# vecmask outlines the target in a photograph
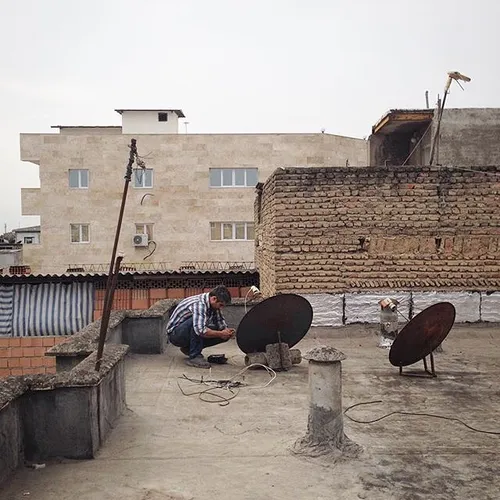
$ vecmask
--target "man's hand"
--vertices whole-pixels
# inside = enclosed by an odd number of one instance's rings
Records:
[[[230,328],[223,329],[225,330],[220,331],[220,338],[225,339],[223,340],[228,340],[234,336],[235,332],[235,330]]]

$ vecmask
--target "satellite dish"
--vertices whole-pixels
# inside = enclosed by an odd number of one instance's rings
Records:
[[[389,353],[389,360],[392,365],[400,368],[400,374],[403,374],[402,369],[405,366],[409,366],[423,359],[424,365],[424,370],[427,375],[436,376],[434,366],[433,351],[444,341],[451,329],[454,323],[456,315],[455,307],[450,302],[442,302],[431,306],[422,311],[409,322],[405,326],[399,333],[393,343]],[[427,368],[426,356],[430,356],[431,366],[431,372]]]
[[[313,311],[310,303],[303,297],[293,294],[282,294],[267,299],[256,305],[244,316],[237,329],[236,338],[239,347],[245,354],[260,352],[265,352],[267,344],[286,343],[290,348],[298,343],[306,334],[312,324]]]

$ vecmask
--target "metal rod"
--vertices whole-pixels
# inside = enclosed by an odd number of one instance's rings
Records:
[[[103,315],[101,319],[101,324],[98,347],[97,358],[95,369],[99,372],[109,320],[110,313],[112,305],[113,294],[112,289],[113,273],[115,266],[115,262],[125,207],[128,189],[132,174],[132,167],[137,156],[136,139],[131,139],[129,159],[126,170],[125,181],[115,236],[110,263],[106,287],[106,291],[103,310]]]
[[[431,372],[433,376],[436,376],[435,370],[434,359],[433,352],[430,353],[431,368]]]
[[[424,371],[428,373],[428,367],[426,359],[426,357],[424,357],[423,360],[424,367]]]
[[[283,357],[281,341],[281,334],[279,329],[278,328],[277,332],[279,348],[278,350],[280,358],[280,363],[281,369],[284,369]]]
[[[434,158],[436,150],[436,145],[439,139],[439,135],[441,123],[442,118],[447,96],[448,95],[450,86],[452,81],[452,77],[449,77],[446,85],[443,100],[438,110],[438,117],[435,134],[434,135],[431,146],[429,165],[433,165]]]
[[[100,332],[98,351],[97,353],[95,370],[99,371],[100,369],[106,336],[109,323],[110,316],[112,308],[114,292],[118,279],[120,268],[121,263],[124,257],[120,255],[115,259],[115,266],[109,290],[109,294],[108,303],[105,310],[103,310],[103,314],[101,320],[101,331],[104,324],[106,328],[104,332],[103,340],[101,342],[101,338],[102,333]]]

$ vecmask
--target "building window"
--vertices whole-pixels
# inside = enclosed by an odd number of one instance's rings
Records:
[[[163,112],[159,112],[161,113],[158,113],[158,121],[161,122],[167,122],[168,120],[168,113]]]
[[[34,242],[34,237],[24,237],[23,243],[26,244],[33,244]]]
[[[134,188],[153,188],[153,169],[142,169],[134,169]]]
[[[89,187],[89,173],[88,169],[69,169],[69,188],[85,189]]]
[[[152,241],[153,239],[153,224],[149,223],[136,223],[135,226],[135,234],[147,234],[148,236],[148,241]]]
[[[216,241],[247,241],[254,240],[254,222],[210,222],[211,236],[211,240]]]
[[[90,243],[90,237],[89,224],[70,224],[70,241],[73,243]]]
[[[254,187],[258,181],[258,168],[235,168],[233,169],[229,168],[225,169],[211,168],[209,172],[210,180],[210,187]]]

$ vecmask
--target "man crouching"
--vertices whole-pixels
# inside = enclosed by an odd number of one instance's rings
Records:
[[[229,291],[224,285],[220,285],[209,292],[189,297],[181,301],[172,313],[167,326],[167,334],[171,343],[180,348],[181,352],[190,358],[185,363],[196,368],[210,368],[210,363],[203,357],[202,352],[204,348],[216,345],[227,341],[234,336],[235,330],[228,328],[221,311],[224,306],[231,303],[231,296]]]

